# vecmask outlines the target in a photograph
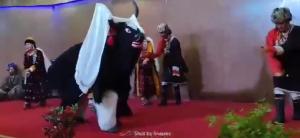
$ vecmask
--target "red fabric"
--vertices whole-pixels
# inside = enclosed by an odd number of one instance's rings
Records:
[[[164,53],[164,50],[166,46],[166,40],[162,37],[161,37],[158,43],[157,49],[155,53],[153,54],[152,58],[156,58],[160,56]]]
[[[106,41],[107,44],[112,47],[114,46],[115,42],[116,30],[115,29],[111,27],[109,30],[108,37]]]
[[[275,29],[274,29],[270,31],[267,36],[266,41],[266,46],[268,50],[267,51],[267,59],[269,67],[270,68],[273,75],[277,73],[283,73],[283,70],[282,65],[279,60],[274,57],[276,53],[274,46],[276,45],[276,41],[278,36],[279,36],[279,32]]]
[[[114,38],[111,36],[109,36],[107,40],[107,44],[112,47],[114,44]]]
[[[156,105],[158,103],[155,101],[154,105],[147,107],[142,106],[139,99],[129,100],[129,104],[132,108],[134,113],[134,117],[121,118],[122,126],[120,133],[113,134],[105,133],[100,131],[96,120],[95,114],[88,109],[86,116],[87,122],[79,125],[75,127],[75,138],[135,138],[150,137],[148,136],[134,136],[134,132],[150,132],[154,135],[154,132],[170,132],[172,136],[165,136],[168,138],[216,138],[219,132],[220,126],[214,128],[208,127],[207,116],[214,115],[222,115],[228,111],[228,109],[240,113],[244,113],[256,105],[253,103],[243,103],[207,101],[203,100],[186,102],[179,106],[175,106],[174,101],[170,101],[170,105],[162,108]],[[0,135],[5,135],[20,138],[44,138],[42,128],[48,124],[42,117],[43,114],[48,113],[50,109],[59,105],[59,100],[52,99],[47,101],[48,102],[46,107],[39,107],[34,105],[33,109],[23,110],[23,101],[4,101],[0,103]],[[287,123],[283,126],[287,128],[300,129],[300,121],[292,121],[292,108],[287,105],[286,114]],[[275,109],[271,112],[266,118],[271,121],[275,114]],[[151,138],[162,138],[158,136],[154,136]],[[299,135],[294,137],[299,138]]]

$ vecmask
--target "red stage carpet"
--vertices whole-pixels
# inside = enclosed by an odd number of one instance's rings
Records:
[[[125,138],[138,137],[142,138],[147,137],[154,137],[187,138],[216,138],[218,133],[218,128],[209,128],[206,119],[207,115],[222,115],[229,109],[237,110],[238,111],[242,108],[246,110],[251,109],[254,104],[246,103],[221,102],[211,101],[195,101],[185,102],[179,106],[171,103],[166,107],[159,107],[155,104],[151,106],[147,107],[142,106],[138,100],[132,98],[129,102],[134,112],[134,117],[121,118],[122,128],[120,132],[115,134],[108,134],[100,131],[97,124],[95,115],[89,109],[86,115],[87,123],[80,125],[76,127],[76,138],[123,137]],[[0,103],[0,137],[7,136],[19,138],[41,138],[45,137],[43,134],[42,128],[46,126],[47,122],[41,116],[60,103],[58,99],[50,99],[46,107],[35,107],[29,110],[23,110],[23,101],[6,101]],[[287,121],[287,127],[300,129],[300,121],[291,121],[291,108],[288,106]],[[274,113],[272,113],[267,117],[271,119]]]

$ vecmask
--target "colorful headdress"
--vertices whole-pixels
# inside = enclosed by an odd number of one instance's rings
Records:
[[[7,66],[7,70],[11,69],[9,68],[15,68],[13,69],[17,70],[17,65],[16,64],[12,62],[13,63],[9,63]]]

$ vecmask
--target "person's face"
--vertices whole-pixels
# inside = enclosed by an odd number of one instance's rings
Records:
[[[10,75],[13,75],[15,73],[15,69],[13,67],[9,67],[8,71]]]
[[[148,41],[145,39],[143,42],[143,47],[147,47]]]
[[[34,49],[34,48],[33,44],[29,43],[25,43],[25,44],[24,48],[25,46],[25,51],[29,51]]]
[[[165,33],[160,33],[160,36],[164,38],[164,39],[168,39],[169,35]]]
[[[290,24],[289,22],[284,22],[280,23],[276,23],[275,25],[279,32],[287,32],[289,30]]]

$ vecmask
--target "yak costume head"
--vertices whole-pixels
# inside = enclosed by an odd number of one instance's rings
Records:
[[[142,28],[139,24],[136,17],[138,16],[138,10],[136,2],[134,0],[134,4],[136,8],[135,16],[134,14],[129,18],[122,18],[113,16],[108,8],[103,4],[96,4],[95,10],[91,24],[85,39],[80,50],[76,66],[75,75],[76,82],[83,93],[87,93],[96,80],[97,75],[99,72],[100,67],[103,53],[110,29],[115,29],[118,36],[115,41],[116,41],[116,45],[120,45],[124,47],[132,46],[134,48],[138,48],[140,44],[135,44],[131,42],[136,42],[138,43],[144,40],[143,32],[144,32]],[[131,55],[126,55],[126,53],[121,53],[125,57]],[[118,56],[123,56],[121,55],[115,55]]]

